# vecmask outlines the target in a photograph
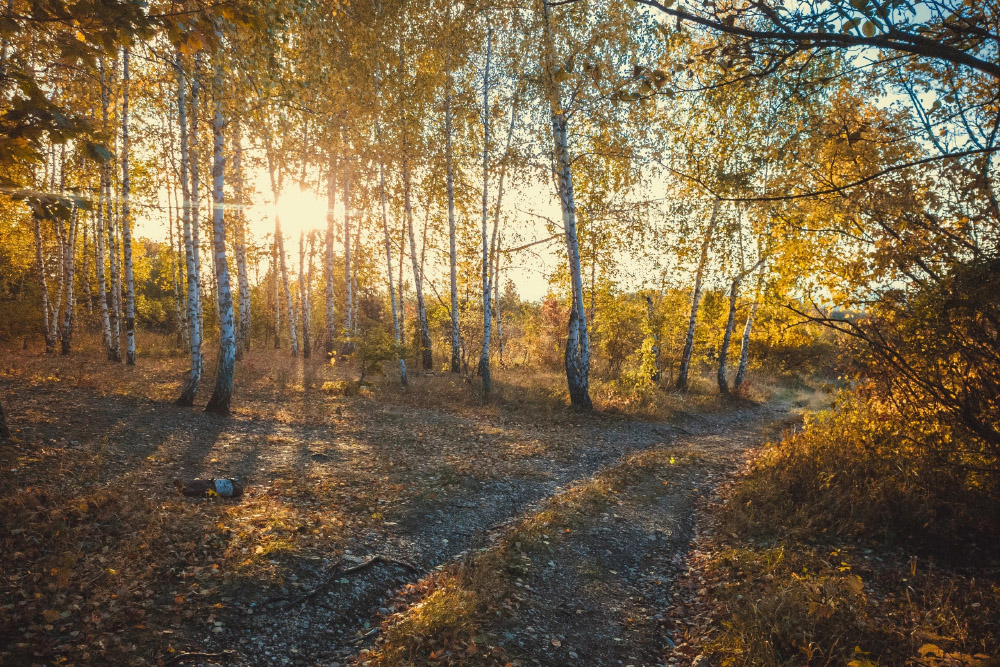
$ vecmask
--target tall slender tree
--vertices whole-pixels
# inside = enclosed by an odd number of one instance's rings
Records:
[[[132,246],[132,228],[130,197],[130,189],[131,185],[129,163],[130,144],[129,123],[130,48],[123,48],[122,67],[122,130],[121,159],[122,179],[121,183],[122,201],[121,223],[122,235],[124,272],[126,294],[125,307],[126,359],[126,365],[135,365],[136,358],[135,341],[135,289]]]
[[[227,257],[224,194],[225,168],[223,104],[223,68],[220,57],[215,64],[213,81],[214,115],[212,123],[213,139],[213,159],[212,164],[213,186],[213,241],[214,261],[217,284],[217,296],[219,316],[219,338],[220,346],[215,387],[206,408],[207,411],[222,415],[229,415],[234,382],[236,342],[233,301],[230,285]]]

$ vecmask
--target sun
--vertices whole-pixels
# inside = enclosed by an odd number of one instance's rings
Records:
[[[326,198],[311,190],[297,187],[285,188],[278,201],[277,212],[280,218],[283,232],[294,240],[302,233],[323,228],[326,224],[326,219],[328,207]]]
[[[269,197],[261,198],[248,208],[247,217],[252,234],[256,237],[262,238],[273,233],[276,213],[280,218],[283,234],[291,242],[296,243],[301,233],[325,228],[328,207],[326,198],[313,190],[292,185],[283,189],[276,207]]]

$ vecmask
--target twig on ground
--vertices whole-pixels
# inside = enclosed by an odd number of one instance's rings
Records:
[[[378,563],[393,564],[404,568],[415,573],[420,573],[419,568],[408,562],[383,555],[377,554],[358,564],[342,569],[337,569],[343,563],[343,559],[335,564],[333,572],[312,589],[287,603],[286,607],[292,607],[302,603],[314,597],[319,593],[325,591],[333,581],[345,575],[355,573],[366,569]],[[286,596],[269,599],[265,604],[271,604],[288,600]]]
[[[353,640],[352,639],[352,643],[359,644],[370,638],[375,635],[379,631],[379,627],[377,626],[369,631],[363,635]]]
[[[174,654],[170,659],[164,662],[165,665],[172,665],[191,660],[216,660],[221,659],[232,660],[239,657],[238,651],[233,650],[223,650],[225,651],[215,653],[199,652],[186,652]]]

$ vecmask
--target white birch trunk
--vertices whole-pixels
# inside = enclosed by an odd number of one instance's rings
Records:
[[[287,320],[288,320],[291,346],[291,357],[298,358],[299,345],[297,331],[296,318],[288,274],[283,235],[281,230],[280,217],[277,213],[280,187],[275,176],[275,164],[270,135],[265,138],[270,180],[275,207],[275,235],[276,251],[280,271],[281,287],[284,289]],[[280,294],[278,300],[280,304]]]
[[[95,271],[98,288],[98,302],[100,309],[103,341],[106,350],[110,356],[111,342],[111,334],[109,308],[105,274],[106,254],[104,242],[104,195],[105,191],[104,184],[106,173],[102,165],[100,171],[97,204],[95,215]]]
[[[482,253],[481,277],[482,281],[483,335],[481,352],[477,370],[482,382],[483,396],[489,396],[492,388],[490,369],[490,341],[492,321],[490,279],[490,240],[488,236],[489,146],[490,121],[489,92],[490,63],[492,47],[492,27],[487,25],[486,57],[483,81],[483,144],[482,167],[483,173],[481,231]]]
[[[205,411],[223,415],[229,415],[234,382],[236,343],[233,302],[228,269],[224,212],[224,180],[225,166],[222,103],[222,77],[221,64],[216,63],[213,92],[215,100],[215,111],[212,125],[213,135],[213,243],[215,272],[217,283],[217,298],[220,347],[215,386]]]
[[[717,197],[713,202],[711,217],[701,247],[700,255],[696,273],[687,333],[682,355],[676,387],[679,391],[687,390],[690,365],[693,349],[695,330],[700,302],[703,277],[708,256],[708,252],[715,230],[721,201]]]
[[[344,236],[343,240],[345,265],[345,302],[343,331],[345,338],[349,338],[353,331],[353,317],[354,295],[352,280],[352,263],[350,185],[350,173],[345,173],[343,188],[344,224]],[[351,344],[347,342],[348,350]]]
[[[285,297],[286,314],[289,326],[289,333],[291,345],[291,357],[298,358],[299,346],[295,312],[288,274],[283,235],[281,230],[280,219],[276,213],[275,220],[275,235],[280,272],[281,284]]]
[[[449,236],[450,303],[451,317],[451,373],[461,373],[461,359],[457,283],[456,223],[455,214],[454,189],[454,178],[451,107],[452,97],[452,75],[450,68],[446,74],[445,109],[445,133],[446,179],[448,210]]]
[[[273,282],[274,327],[274,349],[280,349],[281,316],[281,298],[278,252],[277,235],[275,235],[272,244],[271,273]]]
[[[731,283],[729,298],[728,316],[723,338],[720,348],[717,376],[717,381],[721,395],[729,395],[729,388],[727,376],[727,366],[729,349],[732,335],[734,329],[737,306],[738,292],[740,277],[736,277]]]
[[[192,406],[199,386],[203,364],[201,345],[201,330],[199,324],[200,280],[197,258],[197,237],[194,231],[197,225],[197,220],[192,220],[192,193],[189,181],[190,155],[189,157],[186,91],[187,86],[181,57],[178,53],[176,64],[178,80],[177,96],[178,121],[180,129],[180,175],[183,199],[182,214],[184,246],[187,280],[187,316],[190,345],[190,370],[185,388],[177,401],[178,405]]]
[[[746,377],[748,361],[748,355],[752,326],[760,303],[762,288],[766,268],[766,264],[763,260],[760,265],[757,284],[754,299],[746,320],[741,339],[740,356],[740,360],[737,372],[734,381],[734,391],[739,393],[742,385]]]
[[[306,251],[305,232],[301,230],[299,248],[300,252],[299,273],[298,277],[300,297],[300,305],[302,313],[302,344],[303,358],[308,360],[311,356],[310,305],[309,291],[311,287],[306,265]],[[311,273],[311,255],[309,273]]]
[[[196,54],[194,60],[194,69],[191,84],[191,108],[189,138],[189,156],[191,233],[193,244],[194,270],[198,278],[198,289],[196,302],[197,314],[195,321],[198,332],[199,341],[204,341],[204,291],[202,287],[201,273],[200,214],[200,189],[201,185],[198,146],[198,122],[200,83],[199,79],[200,69],[200,56]],[[203,363],[203,358],[199,353],[199,363]]]
[[[89,261],[88,238],[89,227],[86,216],[83,218],[82,251],[82,258],[83,290],[86,296],[85,304],[88,315],[93,313],[93,284],[91,279]]]
[[[79,211],[74,202],[65,245],[64,270],[64,277],[63,281],[66,286],[66,296],[61,327],[61,354],[66,355],[70,354],[76,301],[74,286],[75,280],[75,260],[77,225],[79,218]]]
[[[50,326],[51,313],[50,298],[43,254],[42,242],[41,223],[38,213],[33,214],[36,262],[41,290],[41,305],[43,321],[43,335],[46,353],[54,353],[55,345]]]
[[[334,231],[335,220],[334,211],[336,196],[336,172],[334,159],[331,157],[329,169],[327,188],[328,201],[327,220],[327,226],[325,234],[324,253],[325,303],[325,332],[324,347],[327,358],[331,357],[334,351],[335,329],[334,253]]]
[[[505,179],[512,142],[518,118],[520,94],[520,87],[515,91],[511,104],[511,116],[505,143],[498,183],[498,192],[494,215],[491,245],[492,259],[492,268],[489,277],[489,287],[494,295],[494,305],[492,312],[499,348],[500,363],[502,363],[504,344],[502,333],[502,327],[500,307],[499,277],[500,269],[500,237],[499,230],[504,192]]]
[[[414,285],[417,304],[418,325],[420,330],[420,358],[422,367],[426,371],[433,371],[432,343],[429,332],[429,327],[423,289],[422,260],[417,256],[413,218],[413,211],[411,197],[411,182],[408,155],[405,146],[402,162],[404,189],[404,205],[409,241],[411,260],[414,278]]]
[[[235,134],[233,162],[233,172],[235,180],[236,212],[236,254],[239,292],[239,324],[236,353],[238,358],[242,357],[242,352],[250,350],[251,317],[251,300],[246,253],[246,220],[245,209],[246,203],[242,167],[242,151],[240,127],[238,123],[235,127]]]
[[[109,163],[101,166],[104,176],[103,181],[105,213],[104,218],[107,241],[108,267],[110,287],[108,309],[109,323],[108,360],[116,362],[121,362],[120,341],[120,324],[118,316],[119,292],[120,283],[117,268],[117,251],[115,240],[114,224],[111,201],[111,172]],[[106,133],[109,129],[109,94],[107,78],[103,58],[99,62],[100,76],[103,126]]]
[[[387,268],[387,274],[390,296],[390,303],[392,311],[396,344],[401,348],[402,344],[399,316],[396,300],[396,295],[393,280],[393,269],[388,221],[385,185],[385,173],[384,160],[380,155],[379,170],[380,185],[379,189]],[[406,386],[408,381],[405,360],[402,354],[397,353],[400,370],[401,385]],[[381,137],[377,122],[376,123],[376,133]]]
[[[572,290],[572,305],[569,322],[565,362],[571,404],[581,409],[592,409],[592,404],[589,394],[589,338],[584,303],[579,248],[571,167],[572,162],[568,142],[568,121],[562,105],[560,86],[555,78],[556,70],[555,46],[548,1],[541,0],[544,23],[543,49],[545,86],[549,104],[553,134],[554,165],[556,172],[556,187],[560,200]]]
[[[121,219],[126,296],[125,305],[126,365],[135,365],[135,293],[132,248],[130,199],[130,181],[129,158],[130,145],[129,134],[129,116],[130,50],[126,47],[123,51],[122,99],[122,215]]]

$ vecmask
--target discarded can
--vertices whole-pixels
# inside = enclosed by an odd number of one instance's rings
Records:
[[[195,497],[211,497],[238,498],[242,496],[244,488],[237,480],[225,478],[203,480],[197,479],[184,482],[180,480],[174,480],[174,485],[180,495]]]

